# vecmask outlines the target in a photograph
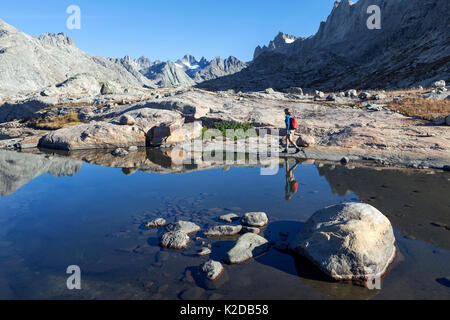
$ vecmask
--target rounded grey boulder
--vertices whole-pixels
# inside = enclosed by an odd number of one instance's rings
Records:
[[[221,263],[213,260],[208,261],[202,265],[201,270],[206,276],[208,280],[214,281],[218,279],[223,273],[224,269]]]
[[[359,280],[364,281],[383,276],[396,254],[394,233],[390,221],[377,209],[367,204],[359,203],[347,203],[328,207],[317,212],[307,221],[297,236],[290,244],[289,249],[306,257],[321,269],[326,274],[337,280]]]
[[[159,242],[160,246],[164,248],[170,249],[179,250],[185,249],[188,245],[190,240],[189,236],[185,233],[181,231],[171,231],[165,233],[160,237]]]
[[[167,225],[166,228],[169,231],[181,231],[187,234],[198,233],[201,229],[199,226],[194,223],[185,221],[178,221],[178,222]]]
[[[263,227],[267,225],[269,221],[265,212],[250,212],[245,214],[241,220],[242,225],[250,227]]]

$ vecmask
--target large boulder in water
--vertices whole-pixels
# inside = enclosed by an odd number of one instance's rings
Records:
[[[363,281],[381,277],[386,271],[396,254],[394,233],[390,221],[377,209],[367,204],[359,203],[347,203],[328,207],[317,212],[307,221],[299,233],[289,246],[291,250],[306,257],[328,275],[337,280],[358,280]]]

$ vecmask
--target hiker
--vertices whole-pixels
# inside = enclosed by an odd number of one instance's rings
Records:
[[[290,164],[288,159],[285,159],[286,163],[286,178],[285,193],[286,191],[285,198],[287,201],[291,200],[294,194],[296,194],[298,190],[298,183],[294,174],[294,171],[300,162],[297,159],[295,165],[291,168],[290,169]]]
[[[293,140],[294,138],[295,130],[298,129],[298,125],[297,118],[293,116],[290,110],[289,109],[285,109],[285,113],[286,117],[285,121],[286,125],[286,147],[284,151],[284,153],[288,153],[288,150],[291,144],[296,148],[296,153],[300,152],[300,148],[297,145]]]

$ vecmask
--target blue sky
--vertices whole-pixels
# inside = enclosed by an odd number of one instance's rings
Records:
[[[130,0],[126,1],[110,0],[47,0],[33,1],[16,0],[12,1],[2,0],[0,11],[0,18],[29,35],[37,36],[45,32],[64,32],[74,39],[77,46],[90,54],[107,57],[122,57],[127,54],[133,57],[146,56],[153,60],[175,60],[189,53],[200,59],[202,55],[209,59],[218,56],[227,57],[231,55],[246,61],[251,60],[256,45],[267,44],[279,31],[300,36],[310,36],[318,30],[320,22],[326,20],[336,0],[285,0],[281,1],[231,0],[226,1],[202,0],[181,1],[171,0]],[[66,12],[67,7],[73,4],[81,7],[81,30],[67,30],[66,21],[69,16]]]

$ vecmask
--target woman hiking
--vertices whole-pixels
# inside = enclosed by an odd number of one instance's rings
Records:
[[[298,127],[297,120],[298,119],[294,117],[289,109],[285,109],[285,113],[286,119],[285,117],[286,129],[286,147],[283,153],[288,153],[288,150],[291,144],[296,148],[296,153],[300,153],[300,149],[297,145],[293,140],[295,132],[295,131]]]

